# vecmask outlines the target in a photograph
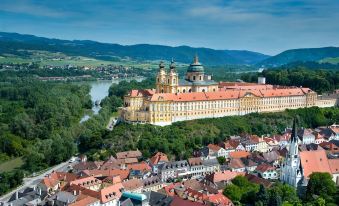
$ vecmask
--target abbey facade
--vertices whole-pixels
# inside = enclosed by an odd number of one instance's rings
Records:
[[[193,62],[188,68],[184,79],[180,79],[173,61],[170,65],[169,71],[166,71],[164,64],[160,62],[159,71],[156,78],[156,89],[138,90],[132,90],[124,98],[124,105],[119,111],[121,120],[130,123],[147,123],[157,125],[168,125],[174,122],[197,119],[239,115],[243,115],[256,112],[275,112],[282,111],[286,109],[293,109],[316,106],[323,107],[330,107],[336,105],[336,99],[318,99],[317,93],[307,88],[289,87],[264,84],[261,78],[260,83],[218,82],[212,80],[211,76],[205,74],[203,65],[199,62],[196,56]]]

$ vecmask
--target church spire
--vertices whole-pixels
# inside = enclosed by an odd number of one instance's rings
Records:
[[[290,143],[291,142],[297,142],[298,137],[297,136],[296,122],[296,118],[294,118],[292,130]]]

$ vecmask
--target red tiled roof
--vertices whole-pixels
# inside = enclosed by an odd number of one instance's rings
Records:
[[[246,151],[233,151],[235,152],[230,152],[229,154],[231,158],[248,158],[246,157],[250,156],[250,152]]]
[[[242,159],[235,158],[233,159],[231,159],[229,164],[228,164],[230,168],[234,169],[245,168],[245,166],[241,160]]]
[[[304,172],[304,176],[307,177],[314,172],[327,172],[331,174],[331,170],[329,164],[328,158],[327,158],[325,150],[315,150],[311,151],[304,151],[300,152],[300,158],[302,167]]]
[[[69,204],[69,206],[85,206],[90,205],[100,200],[94,197],[89,196],[85,195],[87,196],[80,199],[73,203]]]
[[[202,165],[202,159],[199,157],[195,157],[193,158],[189,158],[188,161],[190,165],[190,166],[201,165]]]
[[[212,182],[215,183],[223,181],[229,181],[233,179],[237,176],[243,176],[246,174],[243,172],[235,172],[228,170],[224,170],[226,171],[219,172],[215,172],[211,174],[206,176],[206,180],[207,179]]]
[[[205,101],[212,100],[231,99],[235,99],[246,96],[247,94],[251,94],[255,96],[262,97],[269,97],[292,96],[301,96],[313,91],[307,88],[276,88],[272,89],[250,90],[230,90],[211,92],[204,92],[182,93],[156,93],[150,96],[150,101],[178,101],[176,102],[185,101]]]
[[[329,159],[328,162],[329,160],[329,164],[331,171],[332,174],[339,174],[339,159]]]
[[[208,198],[209,202],[213,203],[219,206],[232,206],[233,204],[231,200],[222,194],[220,193],[216,194],[212,194],[208,196]]]
[[[127,168],[130,170],[139,170],[143,172],[150,171],[151,171],[151,167],[145,162],[143,162],[139,163],[131,164],[127,165]]]
[[[102,183],[102,181],[98,179],[95,178],[95,177],[89,176],[91,177],[86,177],[78,179],[75,180],[70,182],[70,185],[74,185],[73,184],[86,187],[89,186],[100,184]]]
[[[276,168],[270,165],[266,164],[261,164],[257,166],[256,169],[258,171],[262,172],[262,173],[267,171],[270,170],[275,170]]]
[[[124,187],[121,182],[116,184],[112,185],[102,189],[101,191],[100,189],[99,195],[101,202],[101,203],[105,203],[110,201],[114,199],[118,200],[121,196],[122,194],[122,190]]]
[[[86,175],[90,176],[94,176],[98,177],[103,176],[115,176],[119,175],[122,181],[128,178],[129,174],[129,170],[120,169],[106,170],[101,170],[95,169],[97,170],[87,170],[83,171]]]
[[[161,152],[157,152],[153,157],[151,157],[150,161],[152,165],[155,165],[159,163],[160,162],[168,162],[168,159],[167,155]]]
[[[174,195],[173,200],[170,205],[171,206],[202,206],[204,205],[203,203],[188,201],[190,200],[185,200],[180,198],[176,196],[175,197]]]
[[[116,153],[116,157],[119,159],[132,158],[137,158],[142,156],[141,152],[138,150],[134,150],[136,151],[128,151],[120,152]]]
[[[213,144],[209,144],[207,147],[215,152],[217,152],[222,148],[220,146]]]
[[[138,179],[132,179],[128,180],[124,182],[122,182],[122,184],[127,191],[132,191],[140,188],[143,187],[143,183],[142,180]]]
[[[43,178],[42,183],[46,185],[47,188],[52,188],[59,184],[60,180],[59,182],[58,176],[56,172],[52,172],[52,173],[48,175],[49,176]]]

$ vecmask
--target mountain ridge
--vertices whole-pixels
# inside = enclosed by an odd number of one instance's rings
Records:
[[[78,55],[91,57],[100,59],[107,60],[113,57],[118,57],[123,58],[127,57],[138,60],[157,60],[164,59],[169,60],[173,58],[176,61],[184,63],[191,63],[193,55],[198,54],[202,63],[209,65],[240,64],[246,64],[253,65],[271,56],[255,52],[244,50],[219,50],[202,47],[192,47],[184,45],[180,46],[172,46],[160,45],[146,44],[124,45],[112,43],[104,43],[91,40],[64,40],[53,38],[39,37],[34,35],[4,32],[0,32],[0,53],[15,53],[16,50],[20,49],[45,50],[55,52],[62,52],[68,55]]]
[[[274,67],[283,65],[295,62],[306,62],[311,61],[318,62],[326,58],[330,58],[339,57],[339,47],[329,46],[328,47],[314,48],[306,48],[292,49],[284,51],[274,56],[268,58],[257,64],[259,66],[265,66],[265,67],[269,66]]]

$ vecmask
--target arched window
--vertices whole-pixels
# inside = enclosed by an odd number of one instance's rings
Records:
[[[176,83],[176,79],[173,79],[173,84],[175,84]]]
[[[183,89],[183,93],[187,92],[185,91],[187,90]]]
[[[200,77],[200,80],[202,80],[202,76],[198,76]]]
[[[168,79],[168,85],[170,83],[170,79]]]
[[[157,78],[157,81],[160,82],[159,78]]]
[[[191,93],[191,89],[189,89],[189,93]]]
[[[215,92],[215,89],[213,89],[213,92]]]
[[[161,89],[161,93],[164,93],[164,89]]]
[[[205,89],[203,89],[202,92],[205,92]]]
[[[196,76],[193,76],[193,80],[196,80]]]

